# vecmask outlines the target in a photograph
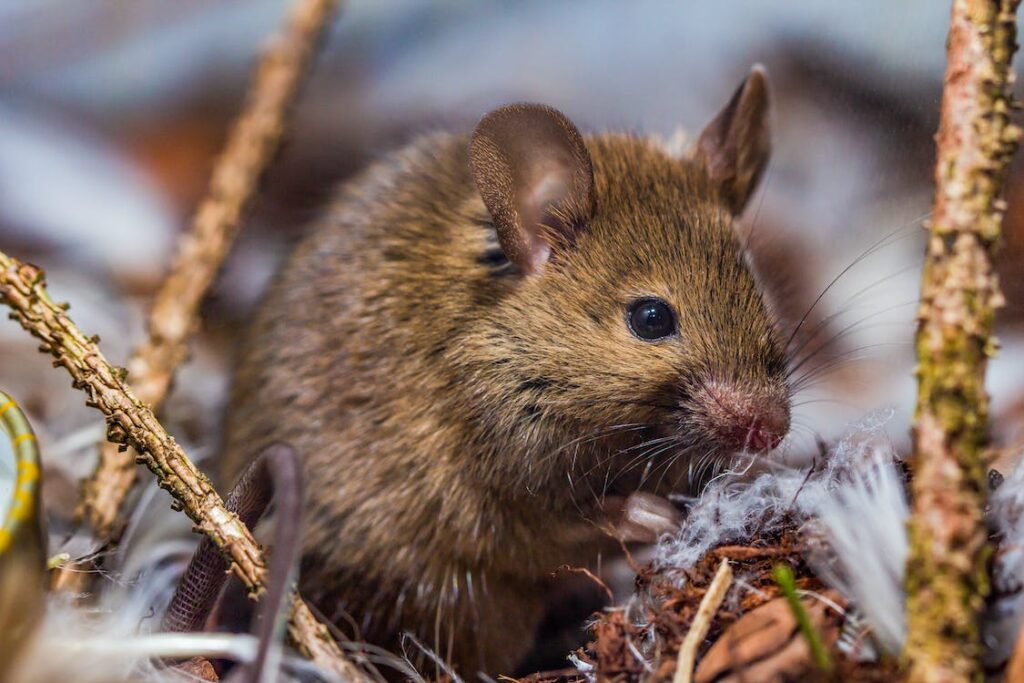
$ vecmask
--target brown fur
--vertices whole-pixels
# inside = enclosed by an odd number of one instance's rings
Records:
[[[603,495],[634,490],[668,490],[685,486],[688,462],[719,451],[707,434],[709,382],[745,387],[754,395],[788,404],[783,358],[773,324],[732,229],[732,219],[700,166],[669,157],[657,145],[637,137],[608,134],[584,138],[593,163],[595,214],[572,244],[556,250],[541,271],[527,276],[501,260],[493,225],[470,175],[467,136],[443,134],[426,137],[374,166],[345,186],[329,211],[291,256],[261,309],[238,372],[230,417],[226,472],[230,475],[269,441],[287,441],[304,457],[309,494],[301,591],[333,619],[348,611],[372,641],[394,646],[397,633],[408,630],[463,672],[509,673],[528,649],[543,606],[546,577],[562,563],[585,564],[594,558]],[[661,296],[679,312],[680,335],[657,343],[640,342],[627,329],[624,306],[643,294]],[[644,441],[668,435],[666,446],[640,448]]]

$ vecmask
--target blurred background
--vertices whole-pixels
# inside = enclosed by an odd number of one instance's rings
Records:
[[[778,307],[782,328],[789,332],[824,291],[797,337],[810,357],[801,368],[822,381],[798,395],[797,430],[788,447],[791,453],[810,451],[816,437],[829,440],[870,411],[893,407],[892,434],[905,446],[913,397],[911,344],[923,230],[931,199],[932,136],[937,124],[949,4],[925,0],[792,3],[734,0],[713,3],[652,1],[516,2],[450,0],[353,0],[346,4],[305,90],[285,150],[269,174],[207,308],[202,336],[165,412],[173,433],[204,451],[217,444],[221,406],[236,342],[275,265],[340,180],[414,135],[441,126],[469,126],[489,108],[513,100],[539,100],[563,110],[584,129],[630,129],[680,143],[682,130],[694,135],[725,102],[753,62],[766,63],[775,85],[774,155],[765,180],[741,226]],[[72,315],[85,331],[99,333],[110,359],[121,364],[144,333],[144,311],[205,184],[214,157],[241,102],[255,57],[285,15],[284,0],[0,0],[0,249],[46,268],[54,296],[72,302]],[[73,478],[89,469],[89,448],[102,433],[102,423],[24,332],[6,319],[0,322],[0,385],[20,399],[34,419],[49,457],[69,456],[71,474],[47,480],[50,506],[74,504]],[[998,445],[1016,446],[1024,407],[1024,277],[1024,166],[1018,163],[1011,180],[1002,276],[1008,302],[1000,321],[1003,350],[990,371]]]

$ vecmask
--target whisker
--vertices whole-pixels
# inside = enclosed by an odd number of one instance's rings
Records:
[[[613,484],[621,476],[627,473],[642,462],[646,462],[648,469],[654,465],[656,456],[668,450],[673,446],[680,446],[681,442],[675,435],[664,439],[669,442],[666,446],[654,452],[650,450],[646,451],[639,456],[634,458],[625,466],[619,469],[619,471],[609,484]],[[641,482],[644,482],[646,474],[641,477]],[[676,457],[682,454],[682,448],[679,453]]]
[[[681,450],[671,458],[668,459],[663,463],[655,465],[649,474],[652,475],[662,468],[662,474],[658,481],[656,488],[660,486],[663,479],[669,468],[683,455],[684,451]],[[674,444],[670,444],[649,455],[649,457],[652,461],[661,454],[671,449]],[[650,479],[643,479],[640,485],[642,486]]]
[[[825,375],[843,366],[856,361],[869,359],[872,355],[865,355],[855,356],[850,354],[881,347],[907,347],[912,346],[912,342],[885,342],[861,346],[838,355],[829,361],[807,371],[798,379],[791,384],[791,388],[794,393],[804,390],[813,386],[810,381],[820,379]]]
[[[927,212],[907,225],[902,226],[882,237],[870,246],[843,269],[832,279],[815,299],[805,312],[784,345],[787,349],[794,338],[815,308],[840,279],[856,266],[882,248],[890,245],[890,239],[894,243],[907,235],[896,237],[900,233],[915,225],[929,216],[931,212]],[[908,231],[908,235],[913,234]]]
[[[632,450],[636,448],[648,448],[643,452],[634,458],[631,462],[642,459],[647,456],[651,449],[656,448],[661,443],[674,437],[662,437],[646,441],[636,446],[631,447],[627,450]],[[608,453],[583,474],[582,476],[587,476],[591,474],[603,465],[611,462],[611,460],[621,455],[625,450],[615,450]]]
[[[846,326],[834,334],[797,363],[787,370],[787,377],[792,375],[811,359],[822,351],[854,331],[862,331],[873,327],[891,324],[904,324],[904,321],[892,321],[875,323],[871,326],[864,327],[864,323],[879,316],[907,306],[919,304],[918,299],[903,302],[874,312]]]
[[[787,363],[791,360],[833,320],[851,311],[856,306],[854,302],[869,291],[884,283],[910,271],[921,267],[921,263],[914,263],[876,281],[866,286],[851,296],[844,307],[818,321],[806,339],[796,348],[787,352]],[[915,299],[915,303],[919,300]]]
[[[626,423],[607,427],[603,427],[573,439],[560,447],[547,456],[547,459],[553,458],[568,448],[575,446],[608,436],[623,432],[638,431],[651,427],[653,423]]]

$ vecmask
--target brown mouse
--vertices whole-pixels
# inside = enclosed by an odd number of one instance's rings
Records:
[[[723,110],[702,132],[689,159],[677,159],[652,140],[625,134],[582,135],[564,115],[546,106],[519,103],[489,112],[470,135],[441,133],[424,137],[348,181],[284,266],[262,306],[241,359],[230,408],[225,475],[231,476],[271,441],[291,443],[303,459],[308,491],[300,592],[344,628],[350,614],[368,640],[393,648],[407,631],[465,675],[510,673],[528,650],[544,607],[544,590],[551,573],[562,564],[584,565],[595,560],[608,500],[641,491],[656,494],[685,489],[693,470],[742,450],[761,451],[775,447],[789,430],[790,399],[784,345],[734,227],[764,168],[769,154],[768,91],[765,72],[756,66]]]

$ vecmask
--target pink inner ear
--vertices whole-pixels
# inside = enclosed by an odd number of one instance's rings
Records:
[[[564,198],[569,190],[564,173],[561,168],[549,168],[544,170],[538,179],[534,181],[532,188],[525,200],[531,208],[538,216],[542,216],[551,205]]]
[[[550,160],[545,163],[543,168],[535,169],[535,174],[528,186],[528,190],[521,198],[520,209],[524,220],[529,244],[531,262],[533,270],[539,270],[550,256],[551,246],[545,236],[545,226],[549,230],[557,226],[549,225],[548,210],[565,198],[570,188],[565,170],[557,160]]]
[[[565,200],[569,189],[569,181],[563,169],[557,167],[553,164],[549,164],[547,169],[541,170],[531,181],[522,197],[519,209],[525,218],[529,220],[529,225],[524,226],[530,233],[536,235],[543,234],[544,229],[538,227],[544,225],[550,228],[558,228],[547,219],[550,211]]]

